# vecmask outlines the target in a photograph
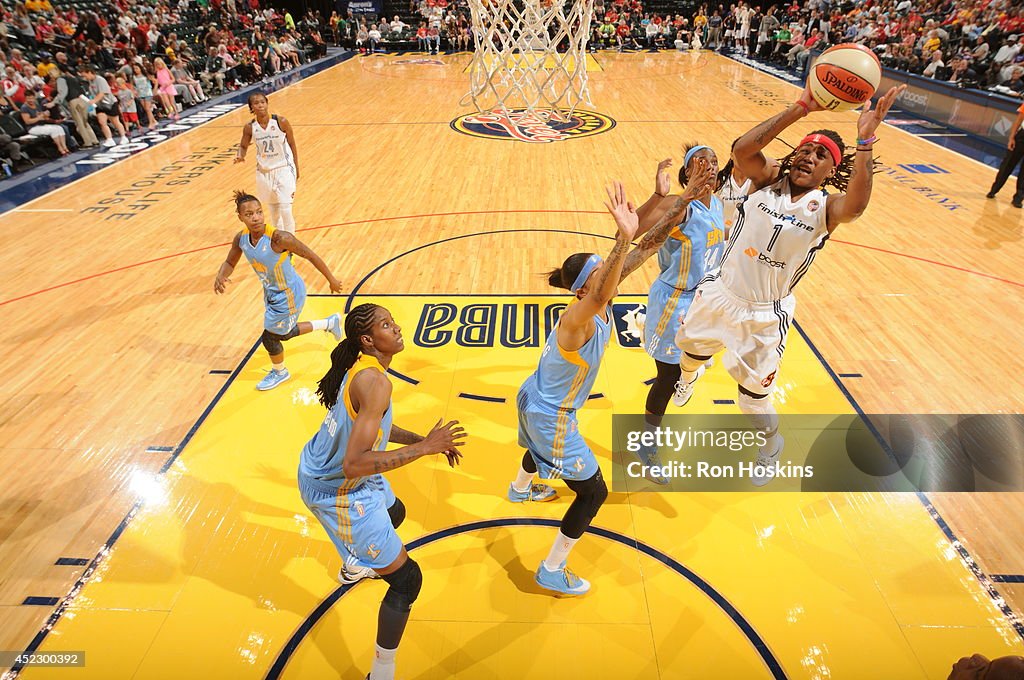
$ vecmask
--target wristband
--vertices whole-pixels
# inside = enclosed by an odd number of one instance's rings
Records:
[[[803,108],[804,112],[804,115],[808,115],[810,112],[808,104],[801,99],[797,99],[795,103]]]
[[[872,144],[878,140],[877,135],[873,135],[867,139],[857,139],[857,146],[861,146],[868,145]]]

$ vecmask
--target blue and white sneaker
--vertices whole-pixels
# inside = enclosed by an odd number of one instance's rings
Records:
[[[653,447],[642,447],[635,454],[643,466],[661,468],[662,464],[658,455],[657,448]],[[667,485],[669,481],[668,478],[660,475],[655,475],[652,470],[646,470],[643,477],[659,485]]]
[[[290,379],[290,374],[287,368],[280,371],[272,368],[268,373],[257,385],[257,390],[266,391],[273,389],[289,379]]]
[[[536,502],[547,502],[553,500],[557,495],[556,491],[550,486],[542,484],[531,484],[529,490],[523,492],[517,491],[511,483],[510,484],[507,496],[509,501],[515,503],[521,503],[529,501]]]
[[[566,562],[562,562],[558,571],[549,571],[542,560],[535,574],[535,580],[537,584],[544,588],[567,595],[574,596],[586,594],[590,588],[589,582],[577,576],[566,568]]]
[[[380,577],[374,570],[368,567],[360,567],[356,565],[350,565],[344,562],[338,573],[337,578],[342,585],[351,585],[363,579],[369,578],[372,579],[379,579]]]
[[[343,334],[341,323],[340,314],[336,313],[327,318],[328,324],[327,331],[332,333],[336,342],[340,342]]]

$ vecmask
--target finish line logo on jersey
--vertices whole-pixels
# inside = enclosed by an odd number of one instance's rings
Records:
[[[586,137],[606,132],[615,127],[616,121],[609,117],[599,113],[577,109],[570,117],[568,121],[546,120],[542,117],[520,108],[504,111],[497,109],[487,113],[474,113],[461,116],[451,121],[450,126],[458,132],[472,136],[494,139],[514,140],[531,143],[547,143],[574,138]]]
[[[525,297],[521,299],[474,297],[469,301],[464,298],[420,304],[412,343],[419,347],[438,348],[452,343],[464,347],[540,348],[568,304],[557,297],[537,299]],[[644,303],[617,303],[613,304],[612,314],[616,337],[620,346],[626,348],[642,348],[645,307]],[[408,325],[413,320],[410,314],[403,322]],[[387,307],[387,301],[381,301]]]

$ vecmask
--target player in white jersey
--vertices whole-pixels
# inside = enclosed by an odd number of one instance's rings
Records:
[[[723,178],[716,194],[723,203],[723,213],[725,228],[725,238],[728,242],[735,221],[739,204],[743,202],[751,190],[751,181],[736,165],[732,157],[721,171]]]
[[[766,158],[762,150],[784,130],[810,112],[822,110],[806,88],[799,100],[781,113],[751,130],[735,143],[733,158],[740,171],[751,180],[751,192],[737,210],[737,218],[718,273],[700,287],[675,340],[681,351],[681,376],[673,400],[683,404],[689,399],[701,365],[724,347],[724,366],[739,385],[738,407],[766,434],[766,445],[759,450],[757,464],[767,473],[754,479],[756,486],[767,483],[784,444],[778,433],[778,419],[771,398],[796,303],[792,292],[837,226],[857,219],[865,210],[871,197],[875,133],[902,87],[889,89],[873,110],[869,100],[859,117],[856,153],[844,156],[845,145],[838,133],[823,129],[805,136],[791,154],[777,162]],[[823,190],[829,184],[842,192],[830,196]]]
[[[289,122],[283,117],[270,114],[267,97],[263,93],[255,92],[248,97],[248,105],[255,118],[244,126],[236,163],[244,162],[249,144],[254,144],[256,148],[257,176],[256,193],[262,203],[268,210],[269,223],[277,229],[291,233],[295,233],[295,223],[292,210],[299,172],[298,155],[293,131]]]

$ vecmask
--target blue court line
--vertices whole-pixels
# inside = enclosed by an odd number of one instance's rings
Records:
[[[731,399],[716,399],[712,401],[716,405],[731,405],[735,404],[735,400]]]
[[[601,398],[604,398],[605,394],[598,392],[600,393],[594,393],[589,395],[587,399],[590,400]]]
[[[353,301],[361,289],[371,277],[390,264],[410,254],[433,246],[473,237],[488,235],[514,233],[563,233],[577,236],[582,235],[611,240],[615,238],[604,234],[557,229],[529,228],[521,229],[508,229],[483,232],[478,232],[451,237],[423,244],[398,254],[378,265],[368,273],[357,283],[348,296],[345,307],[345,314],[351,310]],[[442,295],[434,295],[434,297],[447,297]],[[375,297],[372,293],[365,297]],[[516,297],[524,297],[522,294]]]
[[[1024,584],[1024,574],[993,574],[988,577],[994,582],[1017,584]]]
[[[863,377],[862,374],[858,373],[842,373],[838,374],[840,378],[859,378]]]
[[[693,584],[710,599],[736,624],[766,665],[774,680],[785,680],[787,676],[768,645],[736,607],[709,583],[694,572],[670,556],[640,541],[617,532],[592,525],[587,532],[636,550],[657,560]],[[337,601],[355,586],[349,585],[338,587],[315,608],[303,621],[284,646],[265,676],[266,680],[276,680],[280,678],[289,660],[312,629],[326,614]],[[516,517],[476,521],[454,526],[419,537],[406,545],[406,550],[410,552],[440,540],[468,532],[501,527],[520,526],[540,526],[558,528],[561,520],[529,517]]]
[[[59,598],[55,597],[51,597],[29,596],[22,602],[22,605],[35,606],[52,606],[58,604]]]
[[[656,380],[656,378],[651,378],[649,379],[644,381],[644,384],[649,386],[653,384]]]
[[[472,394],[470,393],[460,392],[457,397],[473,400],[495,403],[505,403],[507,399],[500,397],[494,397]]]
[[[108,554],[142,506],[143,501],[137,500],[76,581],[62,600],[58,598],[48,598],[50,606],[57,605],[40,630],[25,648],[24,653],[31,654],[37,651],[52,629],[61,618],[73,600],[98,567],[103,558]],[[160,469],[158,474],[164,474],[180,455],[240,373],[244,366],[263,343],[258,339],[252,346],[196,421],[170,457]],[[18,663],[11,667],[10,675],[4,680],[15,680],[26,665]]]
[[[982,571],[972,556],[924,492],[916,490],[915,494],[927,512],[957,552],[967,568],[978,581],[983,589],[1020,637],[1024,641],[1024,621],[1013,610],[992,584],[993,580]],[[827,361],[798,323],[794,319],[793,326],[807,344],[874,437],[890,458],[895,457],[887,441],[881,435]]]
[[[55,566],[86,566],[90,562],[89,558],[75,558],[61,557],[56,560]]]
[[[176,447],[170,446],[151,446],[146,449],[146,453],[168,453],[174,451]]]
[[[419,384],[420,381],[410,377],[398,372],[391,368],[387,368],[387,372],[397,378],[415,386]]]
[[[209,374],[216,375],[230,375],[232,370],[222,369],[214,369],[209,371]]]

